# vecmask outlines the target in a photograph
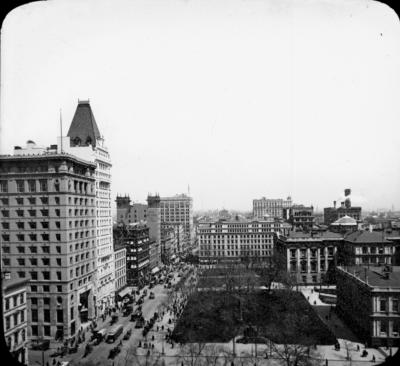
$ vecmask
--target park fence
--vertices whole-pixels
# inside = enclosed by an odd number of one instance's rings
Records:
[[[220,355],[162,355],[158,353],[153,353],[149,355],[137,354],[123,360],[115,360],[112,365],[115,366],[131,366],[136,365],[145,366],[287,366],[286,361],[280,358],[271,357],[267,358],[259,356],[258,357],[249,355],[244,356]],[[365,360],[351,360],[318,358],[308,357],[307,365],[318,366],[369,366],[381,364],[384,360],[380,359],[375,361],[371,359]]]

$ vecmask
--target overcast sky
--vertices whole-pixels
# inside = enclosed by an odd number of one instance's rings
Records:
[[[340,197],[344,188],[353,188],[353,204],[360,204],[366,209],[387,207],[400,209],[400,102],[400,29],[397,14],[387,6],[371,1],[336,0],[326,1],[278,0],[228,1],[214,0],[192,1],[55,0],[29,4],[12,11],[3,23],[1,48],[1,153],[11,153],[14,145],[24,145],[29,138],[41,145],[54,144],[59,133],[59,109],[62,108],[65,135],[72,119],[78,99],[89,99],[100,130],[106,140],[113,162],[113,195],[128,193],[134,201],[144,202],[149,192],[159,192],[162,196],[191,191],[195,209],[221,208],[251,210],[253,197],[283,198],[291,194],[295,202],[316,206],[321,209]]]

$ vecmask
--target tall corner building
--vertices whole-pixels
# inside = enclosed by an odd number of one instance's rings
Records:
[[[0,202],[2,270],[10,272],[13,279],[29,281],[27,285],[27,337],[32,340],[37,339],[64,339],[75,335],[82,323],[95,316],[94,300],[95,296],[96,253],[95,232],[95,164],[72,155],[57,152],[57,146],[53,145],[48,148],[39,147],[29,139],[26,148],[15,146],[13,155],[0,156]]]
[[[96,167],[95,173],[96,241],[96,294],[95,299],[97,315],[103,313],[106,309],[114,306],[115,298],[115,271],[112,229],[111,196],[111,159],[103,137],[100,132],[91,108],[89,101],[79,101],[72,121],[66,137],[62,137],[58,144],[58,149],[94,163]]]

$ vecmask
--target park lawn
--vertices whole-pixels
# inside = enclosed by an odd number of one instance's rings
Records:
[[[250,326],[254,329],[258,329],[258,336],[266,337],[276,343],[289,343],[296,344],[301,343],[325,345],[336,343],[336,338],[320,319],[314,310],[301,293],[287,290],[276,290],[270,293],[266,291],[259,291],[241,294],[232,292],[220,291],[204,291],[192,294],[178,322],[172,336],[174,340],[181,343],[190,342],[227,342],[236,336],[242,335]]]

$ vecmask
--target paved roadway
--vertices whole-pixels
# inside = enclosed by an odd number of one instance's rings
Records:
[[[56,361],[69,361],[71,366],[75,365],[81,362],[89,361],[95,364],[98,362],[102,365],[116,365],[122,362],[127,353],[128,349],[132,352],[132,348],[138,346],[139,342],[144,340],[142,334],[143,328],[135,328],[135,322],[130,322],[130,315],[126,317],[122,317],[122,313],[117,312],[119,317],[117,324],[122,324],[124,329],[122,333],[114,343],[107,343],[103,341],[98,345],[93,347],[92,352],[84,358],[83,357],[85,347],[90,337],[91,332],[88,330],[85,335],[86,341],[80,345],[77,353],[73,354],[69,354],[61,358],[56,358]],[[140,296],[145,288],[147,290],[147,294],[142,305],[142,313],[146,321],[150,319],[155,312],[160,312],[160,308],[163,304],[167,305],[169,295],[172,294],[171,289],[164,288],[164,284],[160,284],[150,289],[146,286],[136,298]],[[30,365],[42,365],[41,352],[30,351]],[[116,346],[121,340],[122,344],[121,352],[113,359],[108,359],[110,350]],[[105,321],[98,320],[96,329],[111,328],[110,322],[111,318],[109,315]],[[45,352],[44,358],[45,364],[53,365],[53,358],[48,356],[55,351],[54,347],[52,349]],[[149,333],[148,339],[153,333],[159,342],[162,337],[161,328],[159,333],[154,331],[155,325]],[[132,334],[129,340],[122,340],[123,336],[128,329],[132,329]],[[179,281],[178,273],[174,273],[173,285]],[[154,292],[155,298],[149,299],[150,291]],[[134,312],[138,306],[134,304]]]

